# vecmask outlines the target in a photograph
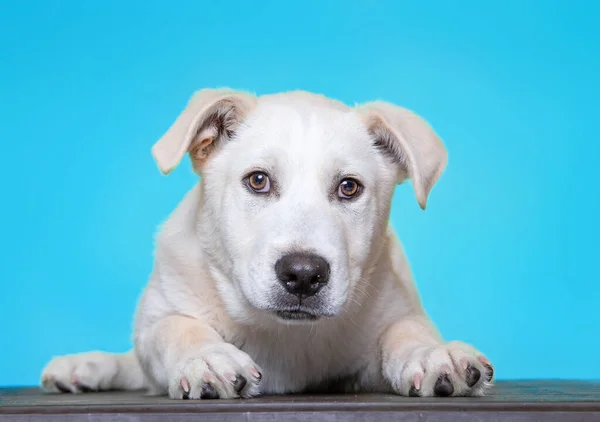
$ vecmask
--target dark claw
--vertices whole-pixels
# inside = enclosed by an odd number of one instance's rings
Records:
[[[85,393],[94,392],[95,390],[85,384],[77,383],[76,386],[81,392]]]
[[[410,387],[409,393],[409,397],[421,397],[420,390],[416,389],[414,385]]]
[[[243,389],[246,386],[247,382],[246,378],[240,375],[237,375],[234,384],[234,388],[237,393],[240,393]]]
[[[189,398],[189,392],[184,391],[182,397],[183,400],[188,400]]]
[[[257,370],[258,376],[257,380],[258,379],[259,382],[262,378],[262,373],[258,371]]]
[[[487,370],[487,376],[486,381],[489,382],[492,380],[494,374],[494,370],[492,366],[488,364],[484,364]]]
[[[66,386],[62,383],[57,381],[56,383],[55,381],[55,385],[58,390],[63,393],[71,393],[72,391]]]
[[[210,384],[206,384],[203,388],[201,394],[201,399],[217,399],[219,398],[219,394],[215,388]]]
[[[448,397],[452,395],[454,391],[453,383],[451,382],[448,374],[442,374],[437,380],[434,387],[434,395],[441,397]]]
[[[466,368],[466,382],[469,387],[473,387],[480,379],[481,377],[481,373],[477,368],[470,365]]]

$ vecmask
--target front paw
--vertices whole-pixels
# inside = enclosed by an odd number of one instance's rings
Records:
[[[249,398],[259,394],[259,386],[262,376],[260,369],[248,355],[229,343],[217,343],[204,346],[196,350],[188,352],[184,358],[177,364],[169,383],[169,397],[176,399],[216,399]]]
[[[405,359],[393,358],[384,362],[383,371],[385,376],[396,393],[405,396],[419,397],[478,396],[483,396],[491,386],[494,375],[494,370],[489,360],[471,346],[461,342],[452,342],[431,347],[417,347],[410,352]]]
[[[87,352],[83,353],[54,357],[46,366],[42,372],[41,381],[43,389],[49,392],[78,393],[94,391],[110,390],[112,380],[117,374],[119,368],[115,357],[109,354],[101,352]]]

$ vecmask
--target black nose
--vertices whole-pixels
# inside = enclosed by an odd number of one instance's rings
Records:
[[[327,284],[329,278],[330,268],[328,263],[323,257],[313,254],[308,253],[296,252],[284,256],[277,261],[275,265],[276,274],[279,280],[288,292],[301,298],[311,296],[317,293],[321,288]]]

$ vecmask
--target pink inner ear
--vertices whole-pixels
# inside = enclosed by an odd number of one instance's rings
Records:
[[[189,153],[195,167],[203,163],[210,153],[210,152],[218,135],[219,137],[218,130],[213,124],[209,126],[201,129],[192,142],[189,148]]]
[[[193,162],[194,168],[198,169],[206,160],[220,141],[222,137],[231,137],[233,132],[234,127],[239,118],[239,111],[237,110],[233,101],[226,99],[222,99],[214,104],[211,109],[203,115],[197,132],[193,139],[188,151]]]
[[[195,159],[205,159],[208,154],[207,150],[213,142],[215,138],[211,136],[203,139],[192,146],[192,155],[193,155]]]

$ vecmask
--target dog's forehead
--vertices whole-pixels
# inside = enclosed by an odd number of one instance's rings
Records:
[[[342,103],[323,96],[300,91],[259,97],[256,108],[248,115],[241,131],[245,142],[253,143],[258,147],[282,147],[301,155],[330,150],[345,149],[347,154],[354,151],[359,155],[369,148],[368,135],[365,125],[356,112],[351,108]]]
[[[359,114],[354,109],[336,101],[317,95],[299,92],[261,97],[236,131],[236,140],[226,144],[224,153],[218,161],[236,175],[258,168],[274,171],[281,183],[287,183],[297,178],[322,184],[341,174],[353,174],[368,180],[375,180],[380,170],[380,158],[365,124]]]

